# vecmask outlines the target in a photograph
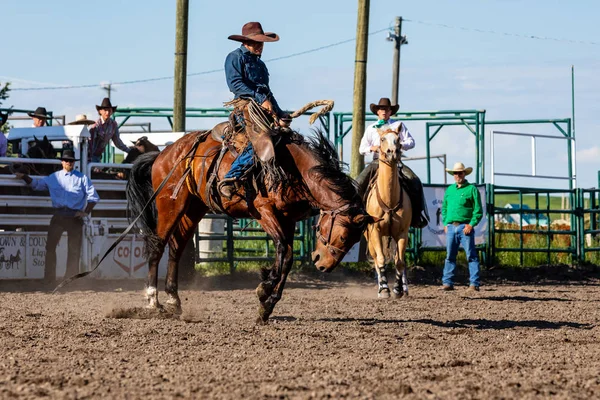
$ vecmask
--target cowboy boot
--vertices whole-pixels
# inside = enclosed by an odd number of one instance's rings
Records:
[[[226,178],[224,179],[220,182],[218,187],[220,194],[225,197],[230,200],[237,191],[236,182],[237,182],[237,178],[233,177],[231,178]]]

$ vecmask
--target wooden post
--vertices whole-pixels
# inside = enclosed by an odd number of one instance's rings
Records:
[[[370,0],[358,0],[357,36],[356,43],[354,86],[353,105],[351,166],[350,175],[355,178],[359,175],[364,166],[364,158],[359,151],[360,142],[364,133],[365,127],[366,84],[367,70],[368,36]]]
[[[173,125],[173,132],[185,132],[186,101],[186,86],[187,64],[187,47],[188,25],[188,13],[189,5],[188,0],[177,0],[176,17],[176,32],[175,55],[174,88]]]
[[[394,32],[394,51],[393,62],[392,85],[392,96],[391,100],[392,104],[398,104],[398,98],[400,74],[400,52],[403,39],[401,34],[402,30],[402,17],[396,17]]]

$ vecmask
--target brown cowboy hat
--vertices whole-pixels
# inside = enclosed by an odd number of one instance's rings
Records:
[[[68,125],[90,125],[95,123],[96,122],[87,118],[87,115],[83,114],[76,115],[75,120],[76,121],[69,122]]]
[[[447,169],[446,167],[446,171],[451,175],[453,175],[455,171],[456,172],[464,172],[466,176],[470,174],[474,168],[470,167],[465,167],[464,163],[458,162],[456,163],[455,163],[452,169]]]
[[[264,32],[262,27],[259,22],[247,22],[242,28],[242,35],[230,35],[227,39],[242,42],[251,41],[258,42],[274,42],[279,40],[279,36],[275,33],[271,32]]]
[[[371,110],[373,114],[377,114],[377,110],[382,108],[386,108],[386,107],[391,109],[391,113],[393,116],[397,112],[399,108],[399,104],[393,105],[391,104],[391,100],[388,98],[381,98],[378,104],[371,103],[370,106],[370,110]]]
[[[113,112],[117,110],[117,106],[112,106],[110,99],[107,97],[105,97],[102,101],[101,105],[96,105],[97,112],[98,111],[102,109],[112,109]]]
[[[75,156],[75,155],[73,150],[64,150],[61,155],[60,159],[66,161],[77,161],[80,159],[76,159]]]
[[[47,113],[46,108],[42,107],[37,107],[35,111],[33,113],[31,112],[26,113],[31,117],[33,118],[33,117],[41,119],[48,119],[52,118],[48,116]]]

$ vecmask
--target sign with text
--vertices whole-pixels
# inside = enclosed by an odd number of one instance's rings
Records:
[[[143,250],[144,242],[142,237],[133,235],[128,235],[112,250],[92,276],[99,278],[117,279],[120,278],[137,278],[142,279],[147,277],[148,270],[147,263]],[[120,235],[115,234],[105,235],[105,240],[99,241],[100,237],[95,237],[96,241],[92,247],[92,260],[91,267],[95,266],[100,256],[101,258]],[[168,252],[167,246],[159,264],[159,277],[166,277],[166,263]]]
[[[0,232],[0,279],[42,279],[44,276],[44,270],[46,250],[46,233],[38,233]],[[66,270],[67,248],[67,238],[64,234],[60,240],[56,250],[57,258],[57,266],[56,277],[63,277]]]
[[[424,187],[424,192],[430,219],[429,225],[422,229],[422,247],[426,248],[431,247],[446,247],[446,235],[444,232],[444,226],[442,220],[441,210],[446,187]],[[482,203],[483,215],[481,222],[475,228],[475,244],[484,244],[486,241],[487,223],[486,205],[486,197],[485,186],[478,187]]]

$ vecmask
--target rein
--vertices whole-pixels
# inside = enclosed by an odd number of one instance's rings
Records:
[[[126,236],[131,231],[146,209],[156,198],[181,162],[189,158],[190,154],[195,153],[203,138],[202,136],[198,136],[188,153],[177,161],[170,171],[150,198],[146,203],[138,216],[133,221],[108,249],[98,262],[94,268],[89,271],[79,273],[68,278],[63,281],[53,290],[53,294],[57,292],[58,290],[74,280],[84,277],[94,272],[99,267],[101,263],[116,247]],[[189,168],[189,166],[185,169]]]
[[[378,187],[378,185],[375,185],[375,187],[376,197],[379,205],[384,212],[390,214],[394,213],[399,210],[402,206],[403,194],[403,189],[401,184],[400,186],[400,197],[397,204],[392,208],[388,207],[383,201],[380,194]]]
[[[334,225],[336,217],[341,214],[347,211],[352,207],[349,203],[335,210],[321,210],[319,220],[315,226],[316,230],[316,237],[331,251],[332,249],[334,254],[333,256],[336,261],[336,263],[344,252],[344,250],[334,246],[330,243]],[[322,217],[327,214],[331,215],[331,224],[327,238],[320,234],[321,229],[320,225],[322,220]]]

